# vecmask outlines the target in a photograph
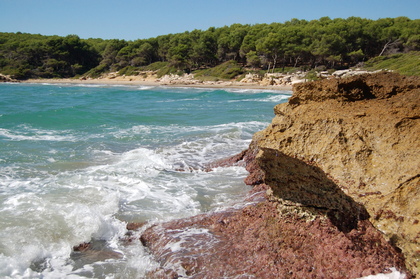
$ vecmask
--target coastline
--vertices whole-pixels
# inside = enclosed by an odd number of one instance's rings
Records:
[[[265,130],[256,133],[248,150],[238,155],[230,164],[245,164],[250,174],[245,181],[262,195],[253,192],[245,207],[235,207],[236,211],[232,210],[195,216],[157,224],[132,223],[127,225],[127,230],[131,230],[122,241],[139,241],[159,259],[160,267],[149,274],[151,278],[167,278],[188,275],[217,274],[223,277],[239,272],[258,276],[305,278],[315,276],[323,277],[327,274],[335,278],[358,278],[381,272],[397,271],[412,279],[410,272],[406,270],[405,259],[400,252],[410,256],[410,252],[405,252],[411,231],[417,232],[418,219],[411,211],[405,212],[405,203],[399,209],[393,196],[383,204],[387,188],[375,188],[379,185],[396,184],[390,179],[408,171],[415,161],[404,154],[404,160],[392,157],[395,151],[415,149],[412,138],[406,135],[415,135],[416,105],[419,96],[409,92],[419,87],[400,80],[390,73],[383,73],[372,80],[362,77],[358,80],[320,81],[321,87],[310,84],[296,85],[288,104],[279,105],[274,109],[276,116]],[[73,84],[122,86],[195,87],[209,87],[213,84],[163,84],[159,82],[107,79],[93,80],[72,80],[66,79],[55,82],[69,88]],[[404,201],[417,188],[410,186],[419,183],[408,174],[409,179],[400,189],[397,202]],[[377,175],[377,181],[366,180],[364,172],[370,177],[378,169],[386,170],[390,162],[395,162],[403,168],[404,172],[391,165],[395,172],[388,171],[389,177],[385,174]],[[395,142],[377,145],[376,138],[395,139]],[[397,224],[404,237],[400,239],[393,229]],[[216,87],[233,88],[233,83],[223,84],[217,83]],[[350,167],[352,178],[342,171]],[[384,237],[388,229],[392,232],[391,239]],[[347,165],[335,167],[338,162],[351,162]],[[55,83],[48,79],[36,81],[50,84]],[[407,264],[412,265],[413,260],[407,257]],[[409,203],[415,204],[415,198],[410,197]],[[246,83],[238,87],[247,90]],[[211,244],[199,249],[202,243]],[[249,259],[253,259],[253,265],[248,264]],[[368,164],[375,159],[375,166]],[[363,181],[359,185],[352,181]],[[382,210],[374,211],[373,206]],[[82,243],[82,248],[90,243]],[[361,154],[355,158],[352,154]],[[379,222],[380,228],[375,227]],[[173,269],[178,264],[179,268]]]
[[[119,77],[117,78],[108,78],[86,79],[73,79],[69,78],[61,79],[30,79],[18,82],[23,83],[40,83],[63,84],[90,84],[113,85],[122,85],[145,86],[181,87],[211,88],[226,88],[249,89],[277,91],[292,91],[292,85],[261,85],[257,82],[253,83],[248,83],[232,81],[204,82],[194,82],[181,80],[176,82],[170,82],[155,80],[146,80],[136,77]]]

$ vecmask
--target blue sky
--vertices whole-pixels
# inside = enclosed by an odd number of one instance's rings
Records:
[[[294,0],[199,0],[105,0],[0,0],[0,32],[21,32],[48,35],[56,35],[65,36],[69,34],[75,34],[83,38],[123,39],[130,40],[143,39],[171,33],[178,33],[198,29],[205,30],[211,27],[220,27],[235,23],[248,24],[284,22],[293,18],[311,20],[326,16],[333,18],[346,18],[352,16],[373,19],[389,17],[407,16],[412,19],[420,19],[420,0]]]

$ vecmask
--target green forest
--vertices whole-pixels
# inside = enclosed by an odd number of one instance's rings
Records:
[[[406,17],[386,18],[375,20],[353,17],[347,19],[323,17],[312,21],[295,19],[282,23],[261,24],[249,25],[235,24],[218,28],[212,27],[206,30],[195,30],[188,32],[164,35],[153,38],[130,41],[116,39],[106,40],[98,38],[82,39],[76,35],[69,35],[65,37],[22,33],[0,33],[0,73],[8,75],[16,79],[41,78],[65,78],[86,76],[97,77],[104,73],[117,71],[127,74],[135,74],[145,70],[159,70],[160,74],[190,72],[212,68],[227,62],[228,63],[257,70],[280,71],[290,67],[308,70],[320,67],[327,69],[340,69],[354,66],[373,58],[398,53],[405,53],[413,51],[420,51],[420,19],[412,20]]]

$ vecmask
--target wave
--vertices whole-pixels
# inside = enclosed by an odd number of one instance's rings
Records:
[[[235,88],[223,88],[223,90],[228,92],[235,93],[253,94],[258,93],[275,93],[280,94],[278,93],[285,94],[290,94],[293,92],[290,90],[285,90],[267,89],[259,89]]]
[[[150,90],[155,88],[158,86],[139,86],[135,88],[137,88],[137,90]]]
[[[201,140],[206,140],[216,142],[224,142],[227,144],[236,144],[233,146],[237,146],[237,143],[229,142],[229,139],[243,141],[241,140],[246,140],[248,144],[254,132],[266,127],[270,123],[259,121],[251,121],[247,122],[233,122],[222,124],[199,126],[188,126],[176,125],[176,124],[164,126],[150,125],[135,125],[131,127],[123,129],[117,128],[109,130],[109,135],[119,140],[127,140],[135,138],[141,139],[144,143],[155,146],[168,145],[172,145],[186,141]],[[155,143],[153,145],[151,141]]]
[[[274,95],[270,96],[262,101],[274,102],[278,103],[283,102],[286,100],[288,100],[291,96],[291,94],[286,94],[288,95],[284,94],[285,95],[281,94],[283,95]]]
[[[65,131],[67,130],[61,131],[47,130],[27,128],[21,131],[14,131],[7,129],[0,128],[0,137],[3,137],[13,141],[77,141],[77,137],[71,134],[71,131]]]
[[[291,94],[275,94],[277,95],[272,95],[261,98],[255,99],[255,98],[236,100],[230,100],[226,102],[230,103],[247,102],[265,102],[282,103],[289,99],[291,96]]]

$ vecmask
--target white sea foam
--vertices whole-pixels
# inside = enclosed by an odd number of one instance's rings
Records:
[[[217,241],[216,237],[213,234],[209,233],[208,229],[200,228],[187,228],[184,230],[168,230],[167,233],[171,234],[171,241],[167,243],[163,249],[169,249],[173,252],[177,252],[184,249],[192,249],[191,246],[195,249],[201,249],[206,247],[210,247],[216,243]],[[194,245],[189,245],[185,246],[184,244],[193,241]],[[200,236],[201,240],[197,242],[196,236]]]
[[[254,121],[256,122],[248,122],[230,123],[212,126],[196,127],[171,127],[170,130],[177,129],[179,133],[188,135],[188,139],[172,146],[167,147],[163,150],[158,151],[166,158],[176,165],[183,165],[186,167],[196,168],[204,164],[239,152],[246,148],[249,144],[253,129],[263,127],[267,125],[267,123]],[[164,134],[168,131],[164,129],[159,131]]]
[[[73,135],[72,135],[70,131],[57,131],[37,129],[28,128],[24,128],[20,131],[13,131],[6,129],[0,128],[0,136],[7,138],[14,141],[25,141],[23,140],[32,141],[75,141],[78,139]]]
[[[77,188],[70,187],[69,191],[55,185],[64,181],[53,182],[53,178],[41,181],[38,190],[34,189],[30,193],[24,192],[10,196],[3,202],[0,219],[0,236],[1,240],[0,247],[0,266],[8,267],[0,271],[0,276],[25,277],[39,277],[39,272],[46,273],[52,271],[63,278],[72,269],[71,264],[68,260],[73,246],[96,239],[106,240],[111,243],[116,241],[125,234],[125,224],[112,216],[118,209],[119,196],[117,192],[104,191],[104,189],[97,189],[89,185]],[[46,192],[41,189],[46,186],[57,189]],[[70,185],[75,181],[69,181]],[[48,275],[54,277],[52,273]]]
[[[260,89],[249,89],[243,88],[245,89],[237,88],[226,88],[222,90],[224,90],[228,92],[237,93],[253,94],[258,93],[280,93],[291,94],[291,91],[287,90],[278,90]]]
[[[141,91],[146,90],[150,90],[156,88],[156,86],[140,86],[135,88],[137,88],[137,90],[143,90]]]
[[[230,100],[227,102],[231,103],[248,102],[268,102],[277,103],[281,103],[290,98],[291,95],[287,94],[278,94],[274,95],[271,95],[267,97],[263,98],[255,99],[234,100]]]
[[[65,85],[72,86],[82,87],[93,88],[97,88],[108,87],[107,85],[99,84],[89,83],[91,84],[69,84],[71,83]]]
[[[383,273],[375,275],[371,275],[359,278],[360,279],[405,279],[406,277],[407,276],[403,273],[399,272],[396,268],[392,267],[391,269],[390,267],[391,273],[389,273],[383,274]]]
[[[143,139],[149,136],[154,137],[158,134],[158,140],[166,143],[166,141],[174,142],[174,140],[185,139],[191,144],[198,144],[201,137],[202,145],[206,141],[210,143],[223,142],[226,144],[236,141],[235,146],[241,141],[241,149],[248,144],[253,133],[256,130],[262,129],[268,125],[268,122],[251,121],[249,122],[234,122],[223,124],[208,126],[186,126],[172,125],[164,126],[142,125],[136,125],[126,129],[118,129],[109,133],[117,139],[131,138],[135,136],[139,136]],[[198,142],[193,140],[198,137]],[[226,146],[229,151],[232,146],[228,147]],[[221,156],[213,151],[212,153]],[[174,133],[176,133],[177,137],[174,137]],[[247,142],[242,142],[244,138]],[[205,139],[204,136],[208,136]]]
[[[191,257],[202,255],[203,251],[208,251],[209,254],[211,250],[218,241],[217,237],[206,229],[202,228],[188,228],[184,230],[168,230],[165,232],[171,235],[166,244],[162,249],[166,253],[170,252],[175,253],[171,257],[171,261],[166,262],[163,266],[163,268],[171,269],[176,271],[181,277],[188,277],[185,268],[182,266],[181,261],[176,261],[177,256],[177,252],[187,250]],[[182,252],[178,254],[183,255]]]
[[[265,101],[272,102],[280,103],[283,102],[291,97],[291,95],[287,94],[288,95],[280,94],[278,95],[273,95],[265,99]]]

